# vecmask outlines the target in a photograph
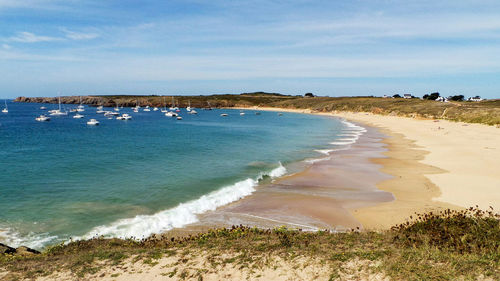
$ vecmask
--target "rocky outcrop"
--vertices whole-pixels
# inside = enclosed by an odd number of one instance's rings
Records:
[[[25,246],[21,246],[17,248],[14,248],[1,243],[0,244],[0,255],[4,255],[23,256],[30,256],[40,254],[40,252],[36,250],[29,248]]]

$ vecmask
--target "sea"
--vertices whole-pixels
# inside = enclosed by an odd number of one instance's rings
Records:
[[[133,119],[126,121],[111,119],[96,113],[96,108],[85,106],[82,119],[73,119],[74,112],[66,116],[52,116],[50,122],[37,122],[34,118],[58,106],[53,104],[19,103],[8,101],[9,113],[0,113],[0,242],[15,247],[23,245],[37,249],[64,242],[101,236],[140,239],[176,228],[181,228],[198,221],[198,215],[238,200],[255,192],[262,183],[296,172],[335,153],[338,149],[346,149],[364,132],[363,128],[338,118],[298,113],[226,109],[198,110],[198,115],[187,114],[186,109],[180,109],[181,120],[166,116],[159,110],[133,112],[131,108],[121,108],[119,113],[129,113]],[[85,124],[91,118],[97,119],[101,125],[93,126]],[[77,105],[63,105],[67,111]]]

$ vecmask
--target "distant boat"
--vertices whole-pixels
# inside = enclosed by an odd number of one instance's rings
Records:
[[[82,103],[81,96],[79,97],[80,99],[80,103],[76,110],[78,112],[83,112],[85,111],[84,107],[85,108]]]
[[[117,112],[110,111],[106,111],[104,114],[104,116],[108,117],[112,116],[116,116],[120,114]]]
[[[255,115],[261,115],[261,113],[259,112],[255,112]]]
[[[5,107],[2,111],[2,113],[8,113],[8,109],[7,105],[6,100],[4,100],[5,104]]]
[[[40,115],[40,116],[35,118],[36,121],[42,122],[46,121],[50,121],[50,117],[44,115]]]
[[[182,117],[181,116],[177,116],[176,119],[178,120],[182,120]]]
[[[42,110],[48,109],[44,106],[40,107],[41,111]]]
[[[160,111],[163,113],[169,112],[168,111],[166,107],[166,100],[164,96],[164,108]]]
[[[278,116],[282,116],[284,114],[282,113],[278,113]]]
[[[228,116],[228,114],[224,113],[219,115],[223,117],[224,117]]]
[[[174,97],[172,95],[172,104],[170,108],[168,109],[174,111],[178,109],[175,105]]]
[[[87,125],[98,125],[100,124],[99,121],[98,121],[95,119],[90,119],[87,123]]]
[[[132,118],[133,117],[128,114],[125,113],[123,114],[122,115],[117,117],[116,119],[119,120],[131,120]]]
[[[165,116],[170,117],[174,117],[178,116],[178,114],[174,112],[168,111],[170,112],[166,112],[165,115]]]
[[[51,111],[50,115],[55,116],[64,116],[69,114],[65,111],[62,111],[61,107],[61,103],[60,96],[58,98],[59,104],[59,108],[55,110],[51,110],[50,113]]]
[[[147,106],[142,110],[147,112],[151,111],[149,106]]]
[[[77,114],[72,117],[76,119],[84,118],[84,115],[78,114]]]
[[[118,111],[116,112],[120,111],[120,109],[118,105],[118,103],[116,103],[116,108],[115,106],[114,111]]]
[[[240,116],[242,116],[246,114],[244,112],[240,112]]]
[[[158,109],[159,108],[155,107],[154,106],[153,111],[158,111]]]
[[[188,104],[189,104],[187,108],[186,107],[187,112],[190,112],[192,110],[191,107],[190,101],[189,99]]]
[[[198,114],[196,113],[198,112],[193,109],[192,109],[187,113],[192,114]]]

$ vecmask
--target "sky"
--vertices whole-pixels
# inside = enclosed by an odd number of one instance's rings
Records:
[[[332,96],[412,94],[418,96],[438,91],[444,96],[459,94],[489,98],[500,98],[500,1],[496,0],[347,0],[343,1],[275,0],[209,0],[107,0],[0,0],[0,98],[13,98],[19,96],[44,96],[98,94],[167,94],[191,95],[265,91],[296,95],[311,92],[315,94]]]

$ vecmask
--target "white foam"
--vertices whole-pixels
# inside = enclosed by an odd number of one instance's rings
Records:
[[[75,239],[87,239],[98,236],[141,239],[156,233],[160,233],[175,228],[179,228],[198,221],[198,215],[238,200],[254,192],[259,180],[265,176],[267,174],[261,174],[255,179],[247,179],[225,187],[210,193],[190,202],[182,203],[175,207],[170,209],[164,210],[152,215],[139,215],[133,218],[122,219],[108,225],[99,226],[94,228],[85,235]],[[268,173],[267,175],[273,178],[280,177],[286,173],[286,168],[280,163],[278,167]]]
[[[324,158],[321,158],[307,159],[303,161],[310,164],[312,164],[323,161],[329,160],[332,158],[330,157],[322,157]]]
[[[336,150],[334,149],[317,149],[319,150],[314,150],[317,152],[323,154],[328,155],[332,152]]]
[[[47,233],[37,234],[31,232],[26,235],[23,235],[9,228],[4,228],[0,229],[0,242],[11,247],[16,248],[20,246],[26,246],[30,248],[39,249],[43,248],[47,244],[53,242],[58,241],[58,236],[52,236]]]

